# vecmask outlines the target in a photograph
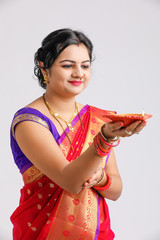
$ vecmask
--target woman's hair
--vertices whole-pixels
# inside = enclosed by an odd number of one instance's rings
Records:
[[[41,71],[41,68],[46,69],[50,69],[50,68],[56,59],[63,50],[70,45],[74,44],[76,45],[83,44],[87,47],[91,63],[92,61],[92,54],[93,46],[91,41],[83,33],[78,31],[74,31],[68,28],[64,29],[60,29],[50,33],[42,42],[42,47],[39,48],[35,54],[34,59],[35,66],[34,69],[34,73],[35,75],[38,79],[39,83],[42,88],[46,89],[46,85],[44,81],[43,75]],[[44,65],[43,67],[39,66],[41,61]]]

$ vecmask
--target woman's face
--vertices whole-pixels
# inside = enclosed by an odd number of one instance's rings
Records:
[[[81,44],[79,45],[71,45],[64,49],[62,52],[55,61],[49,70],[47,70],[49,84],[48,82],[46,91],[48,91],[54,94],[57,94],[63,97],[71,97],[76,95],[82,92],[83,90],[88,84],[90,76],[90,58],[88,52],[88,50],[85,45]]]

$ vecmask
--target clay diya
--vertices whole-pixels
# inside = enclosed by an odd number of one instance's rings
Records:
[[[104,115],[104,117],[106,117],[113,121],[113,122],[122,121],[124,123],[123,127],[125,127],[132,123],[133,122],[137,120],[146,120],[152,117],[152,115],[150,114],[145,114],[144,112],[144,108],[142,114],[119,114],[113,113],[115,114],[111,113],[113,114],[109,113]]]

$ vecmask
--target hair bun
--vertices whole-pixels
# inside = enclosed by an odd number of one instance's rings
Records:
[[[46,56],[46,51],[42,48],[44,47],[40,47],[37,51],[37,60],[41,61],[45,61],[44,60]]]

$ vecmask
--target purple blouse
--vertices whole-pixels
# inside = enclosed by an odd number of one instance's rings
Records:
[[[11,125],[10,136],[10,140],[11,148],[15,163],[23,175],[24,170],[25,171],[30,167],[33,165],[30,161],[24,154],[21,150],[17,143],[17,142],[14,136],[15,128],[17,124],[18,123],[24,121],[33,121],[38,123],[42,125],[50,130],[53,136],[56,141],[58,140],[60,136],[55,126],[51,120],[39,111],[33,108],[28,107],[20,109],[16,114],[15,114]]]
[[[33,108],[27,107],[19,110],[14,116],[11,126],[10,134],[11,144],[11,148],[15,163],[19,169],[22,175],[29,167],[31,167],[33,165],[32,163],[25,155],[21,150],[17,143],[17,142],[14,136],[15,132],[15,128],[18,123],[24,121],[33,121],[38,123],[49,129],[58,145],[62,142],[66,135],[63,133],[60,138],[60,136],[55,126],[51,120],[39,111]],[[81,117],[89,108],[89,105],[85,105],[81,110],[79,113]],[[79,119],[78,113],[73,120],[71,123],[73,127]],[[68,127],[67,127],[65,131],[68,133],[70,131]]]

